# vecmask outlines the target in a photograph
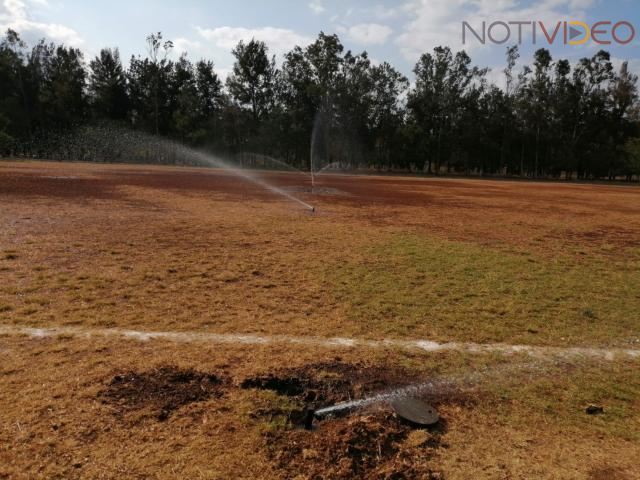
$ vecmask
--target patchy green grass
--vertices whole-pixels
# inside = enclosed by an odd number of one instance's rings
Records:
[[[637,373],[637,362],[625,361],[598,363],[587,361],[580,365],[547,365],[545,374],[537,373],[526,380],[516,373],[511,379],[503,378],[484,383],[482,387],[498,401],[490,406],[505,423],[524,428],[533,424],[553,424],[559,428],[567,428],[582,432],[612,435],[633,442],[640,442],[640,417],[639,413],[640,383]],[[600,406],[605,410],[602,414],[590,415],[586,413],[586,407],[592,404]]]
[[[387,238],[370,248],[357,260],[334,267],[327,274],[339,300],[346,308],[346,315],[353,333],[364,335],[408,336],[460,341],[571,345],[601,345],[618,344],[624,347],[640,336],[640,255],[627,253],[626,258],[619,260],[601,257],[563,257],[554,260],[529,254],[493,250],[476,245],[432,239],[410,235],[397,234]]]

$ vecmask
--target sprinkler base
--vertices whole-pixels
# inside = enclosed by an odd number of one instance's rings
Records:
[[[304,425],[304,429],[309,431],[313,430],[313,423],[315,416],[315,410],[312,408],[308,408],[306,411]]]

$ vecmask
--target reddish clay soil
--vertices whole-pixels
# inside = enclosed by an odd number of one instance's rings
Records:
[[[472,179],[432,178],[325,174],[317,176],[317,194],[310,194],[310,176],[297,173],[255,171],[250,173],[317,206],[318,215],[331,215],[345,221],[380,227],[401,227],[454,239],[490,244],[525,245],[553,251],[565,245],[632,247],[640,247],[640,188],[632,185],[585,184]],[[124,202],[132,206],[153,207],[153,200],[132,193],[153,190],[161,190],[182,196],[224,198],[236,202],[287,202],[283,198],[247,180],[221,170],[198,168],[28,162],[0,164],[0,197],[11,198],[47,197],[83,201],[99,200]],[[300,208],[293,203],[290,208]]]

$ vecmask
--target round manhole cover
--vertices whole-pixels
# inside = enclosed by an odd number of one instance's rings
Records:
[[[394,400],[390,402],[391,405],[396,414],[403,419],[420,426],[427,426],[435,424],[439,421],[439,415],[435,409],[430,405],[416,398],[405,397]]]

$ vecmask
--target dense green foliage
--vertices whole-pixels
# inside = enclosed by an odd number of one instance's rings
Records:
[[[530,66],[517,67],[518,48],[507,48],[504,89],[487,82],[487,69],[476,67],[464,51],[455,53],[443,46],[421,56],[414,69],[415,83],[411,89],[408,80],[388,63],[373,64],[366,53],[345,52],[338,36],[321,33],[315,42],[305,47],[296,46],[286,54],[279,68],[263,41],[240,42],[233,50],[236,62],[224,86],[210,61],[192,62],[184,55],[175,61],[168,56],[174,46],[159,33],[147,37],[147,56],[131,57],[128,67],[123,65],[117,49],[103,49],[97,57],[86,63],[80,50],[42,41],[29,50],[16,32],[8,31],[0,46],[0,155],[48,157],[52,138],[63,138],[77,127],[94,124],[119,126],[159,135],[232,157],[246,151],[271,156],[300,168],[308,168],[312,148],[315,153],[315,170],[332,163],[343,168],[374,168],[425,171],[436,174],[446,172],[566,178],[633,178],[639,174],[637,77],[629,72],[625,62],[617,72],[605,50],[572,66],[567,60],[553,60],[548,50],[538,49]]]

